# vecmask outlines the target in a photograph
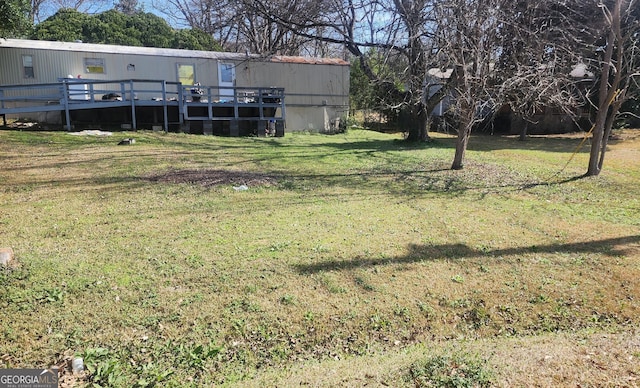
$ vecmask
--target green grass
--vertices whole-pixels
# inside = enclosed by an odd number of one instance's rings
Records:
[[[74,377],[79,383],[113,386],[171,386],[246,385],[274,372],[278,387],[286,384],[287,371],[312,363],[320,367],[336,360],[371,357],[382,366],[384,357],[397,357],[404,349],[414,356],[396,369],[379,373],[390,386],[412,386],[411,375],[426,385],[429,364],[459,370],[468,352],[450,352],[440,344],[416,353],[416,346],[464,341],[523,339],[561,333],[631,333],[640,324],[640,261],[639,144],[637,132],[628,131],[628,140],[612,144],[600,177],[576,179],[586,170],[588,151],[583,148],[565,168],[581,138],[571,137],[534,137],[528,140],[482,136],[472,138],[464,171],[450,171],[455,138],[435,133],[435,142],[411,146],[395,135],[355,130],[340,135],[290,134],[283,138],[228,138],[147,132],[116,133],[113,137],[71,136],[62,132],[0,131],[0,244],[14,249],[18,265],[0,272],[0,358],[6,367],[47,367],[74,354],[85,356],[89,374]],[[468,364],[479,377],[469,385],[516,380],[501,363],[480,364],[474,355]],[[136,145],[116,146],[120,137],[135,137]],[[216,185],[221,172],[240,177]],[[342,385],[344,374],[326,382],[327,386]],[[234,190],[245,179],[247,191]]]

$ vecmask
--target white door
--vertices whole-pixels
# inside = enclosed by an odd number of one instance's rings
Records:
[[[235,77],[235,65],[232,63],[226,63],[218,62],[218,74],[219,90],[220,100],[233,100],[234,96]]]

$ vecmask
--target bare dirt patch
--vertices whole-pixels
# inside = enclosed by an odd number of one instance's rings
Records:
[[[147,176],[147,179],[153,182],[180,184],[188,184],[202,186],[207,188],[211,187],[229,185],[237,186],[241,185],[245,185],[249,187],[264,186],[272,186],[278,183],[278,176],[263,173],[243,171],[220,170],[212,169],[188,169],[186,170],[171,170],[163,173]]]

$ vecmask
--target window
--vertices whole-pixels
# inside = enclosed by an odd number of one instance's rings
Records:
[[[35,78],[35,76],[33,64],[33,57],[30,55],[25,55],[23,56],[22,57],[22,61],[24,78]]]
[[[178,77],[178,81],[185,85],[194,85],[196,81],[195,72],[195,65],[191,64],[178,64],[177,67]]]
[[[94,74],[106,74],[105,60],[104,58],[84,58],[85,73]]]
[[[223,83],[233,83],[235,76],[235,68],[234,64],[225,63],[221,63],[219,66],[220,76],[220,82]]]

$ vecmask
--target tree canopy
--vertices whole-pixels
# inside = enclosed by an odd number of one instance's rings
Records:
[[[174,48],[215,51],[221,49],[220,45],[210,36],[196,29],[187,29],[177,30],[173,28],[162,18],[151,13],[139,12],[128,14],[113,9],[94,15],[90,15],[71,9],[61,9],[55,14],[36,26],[31,38],[38,40],[65,41],[80,41],[88,43],[115,44],[121,45],[168,48]]]
[[[0,0],[0,38],[20,36],[30,27],[29,16],[29,12],[30,6],[28,1],[24,0]]]

